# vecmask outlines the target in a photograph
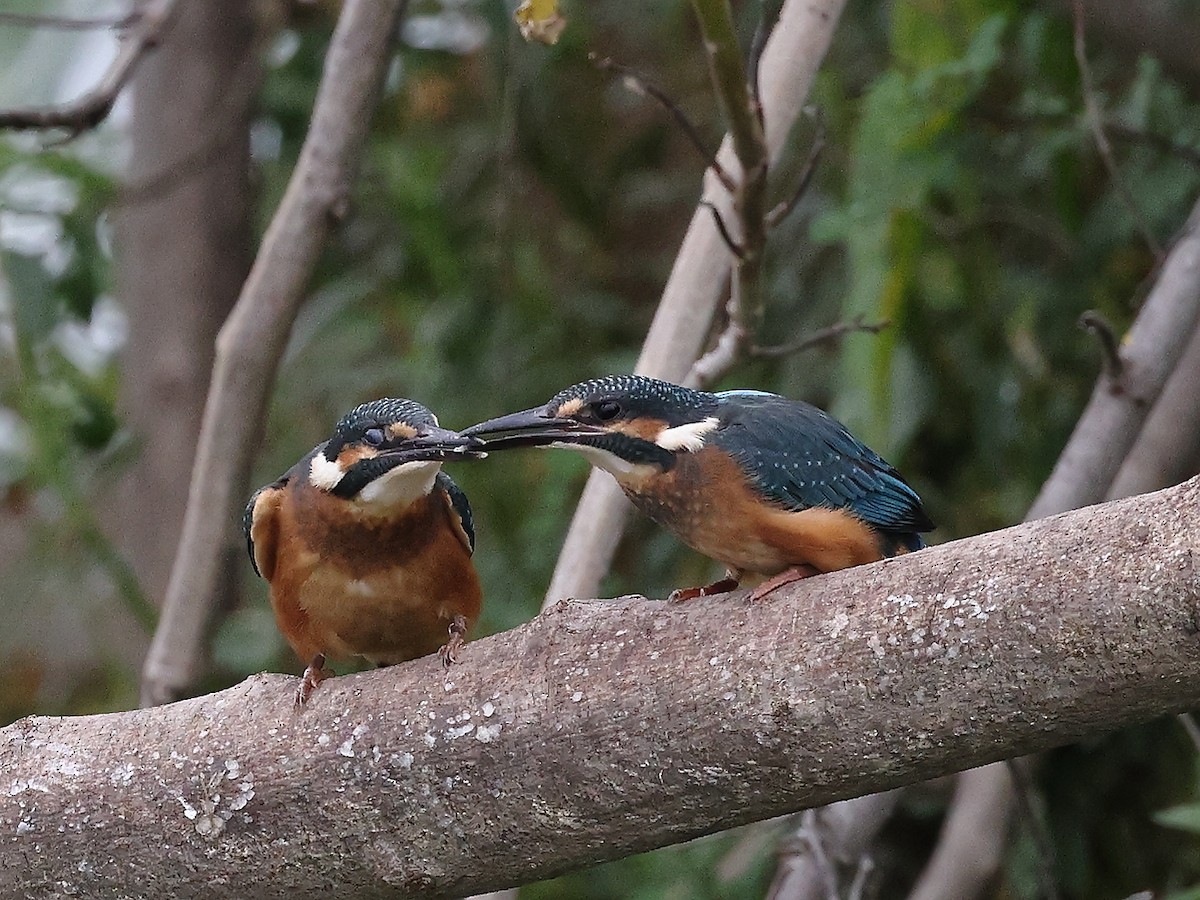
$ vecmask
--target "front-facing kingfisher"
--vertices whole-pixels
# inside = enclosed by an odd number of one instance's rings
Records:
[[[243,523],[252,565],[270,584],[270,599],[278,626],[306,668],[296,696],[297,705],[304,704],[317,684],[331,674],[325,667],[327,656],[342,659],[360,656],[379,666],[400,663],[437,651],[448,667],[481,609],[481,588],[472,560],[474,537],[471,511],[466,496],[440,468],[444,460],[477,457],[479,442],[439,427],[436,417],[425,407],[408,399],[380,399],[358,406],[339,421],[333,433],[275,481],[254,493],[245,510]]]
[[[483,422],[464,430],[462,434],[482,438],[487,451],[519,446],[561,447],[582,453],[592,464],[610,473],[637,508],[699,552],[726,565],[726,577],[708,586],[675,591],[674,601],[734,589],[746,571],[769,577],[751,595],[756,599],[793,580],[878,560],[924,547],[920,533],[934,528],[916,492],[891,465],[851,434],[840,422],[810,404],[751,389],[709,393],[642,376],[612,375],[567,387],[544,405]]]

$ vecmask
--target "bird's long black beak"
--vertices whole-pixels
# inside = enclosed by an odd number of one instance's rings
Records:
[[[439,461],[468,458],[482,458],[487,455],[483,452],[483,442],[477,438],[471,437],[455,431],[434,426],[421,426],[415,437],[395,441],[382,447],[375,459],[386,460],[388,469],[411,461]]]
[[[461,434],[475,438],[483,438],[483,449],[490,450],[517,447],[544,446],[555,443],[569,443],[578,442],[590,435],[601,434],[603,430],[570,419],[553,417],[544,407],[537,407],[488,420],[465,429]]]

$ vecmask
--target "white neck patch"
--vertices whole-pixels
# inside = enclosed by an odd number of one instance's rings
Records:
[[[318,451],[313,457],[310,468],[309,480],[312,485],[324,491],[332,491],[341,480],[345,473],[337,460],[328,460],[323,452]]]
[[[710,416],[700,421],[663,429],[658,435],[655,442],[659,447],[669,451],[697,451],[703,447],[707,435],[719,426],[719,421],[717,417]]]
[[[360,505],[377,508],[387,508],[402,507],[430,493],[442,464],[437,461],[413,461],[398,466],[370,482],[362,489],[353,500]]]

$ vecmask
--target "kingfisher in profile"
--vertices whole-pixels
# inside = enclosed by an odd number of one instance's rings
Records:
[[[591,464],[610,473],[637,508],[693,548],[726,566],[726,577],[707,586],[675,591],[673,601],[735,589],[746,572],[768,577],[750,595],[756,600],[789,582],[923,548],[921,533],[934,527],[915,491],[890,464],[852,435],[841,423],[810,404],[759,391],[739,390],[711,393],[637,375],[615,375],[575,384],[558,393],[545,405],[482,422],[464,430],[462,434],[483,439],[487,451],[523,446],[559,447],[582,453]]]
[[[436,417],[423,406],[409,399],[379,399],[358,406],[339,421],[333,434],[280,477],[251,496],[242,520],[252,566],[270,585],[270,599],[279,629],[306,667],[295,701],[304,704],[317,684],[332,674],[325,666],[327,656],[340,659],[362,657],[379,666],[408,661],[437,651],[446,667],[451,665],[481,607],[481,588],[473,563],[474,535],[471,510],[466,496],[440,467],[445,460],[480,457],[478,441],[439,427]]]

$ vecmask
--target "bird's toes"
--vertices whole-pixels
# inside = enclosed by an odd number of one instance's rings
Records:
[[[449,641],[438,650],[438,655],[444,667],[448,669],[457,661],[457,652],[466,643],[465,636],[469,627],[466,617],[457,614],[452,621],[448,629],[450,636]]]
[[[332,672],[324,667],[325,659],[324,654],[317,654],[312,661],[306,668],[297,687],[294,704],[297,709],[303,707],[307,702],[316,686],[322,681],[332,676]]]
[[[736,589],[739,583],[735,578],[727,577],[703,586],[676,589],[667,597],[667,602],[673,604],[681,603],[699,597],[729,592]]]

